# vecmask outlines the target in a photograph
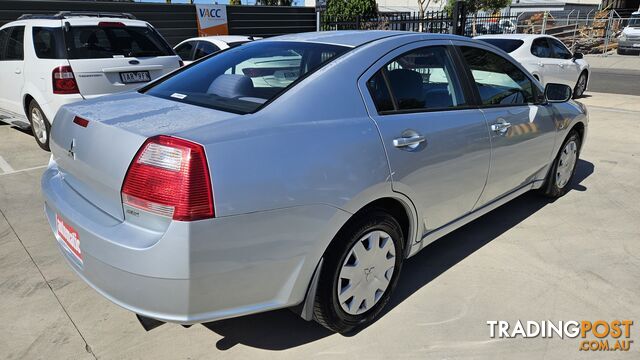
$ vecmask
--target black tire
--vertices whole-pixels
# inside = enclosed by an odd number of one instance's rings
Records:
[[[29,104],[28,111],[27,115],[31,125],[32,132],[36,141],[40,148],[46,151],[50,151],[49,143],[50,135],[50,123],[46,116],[35,100],[31,100]],[[34,111],[37,111],[40,115],[43,123],[44,129],[41,131],[44,131],[45,140],[43,142],[36,133],[36,127],[34,127]]]
[[[374,321],[388,302],[391,294],[396,287],[404,257],[404,244],[402,230],[397,220],[382,209],[372,209],[359,216],[348,224],[338,233],[325,253],[314,304],[314,320],[333,332],[347,333],[366,326]],[[391,238],[395,252],[395,260],[393,273],[386,289],[375,305],[361,314],[353,315],[346,312],[339,303],[338,296],[339,277],[342,266],[354,245],[366,234],[378,230],[385,231]],[[365,279],[369,279],[368,274]]]
[[[588,80],[586,71],[583,71],[580,75],[573,90],[573,98],[576,99],[582,96],[584,93],[586,89],[587,83]],[[581,81],[585,81],[583,85],[581,85]]]
[[[625,50],[618,48],[617,49],[617,54],[620,55],[625,55],[627,54]]]
[[[566,194],[573,180],[579,158],[581,146],[581,139],[579,133],[573,129],[563,143],[547,175],[545,183],[541,189],[543,195],[550,198],[558,198]],[[571,141],[575,142],[576,150],[575,158],[569,179],[563,184],[558,184],[556,175],[560,166],[564,166],[561,163],[561,157],[567,146]]]

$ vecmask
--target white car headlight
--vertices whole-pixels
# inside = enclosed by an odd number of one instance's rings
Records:
[[[626,41],[627,39],[627,35],[624,33],[622,33],[619,38],[620,41]]]

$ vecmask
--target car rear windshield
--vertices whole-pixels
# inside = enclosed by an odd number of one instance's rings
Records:
[[[65,34],[65,39],[67,47],[68,59],[77,59],[106,58],[117,57],[149,57],[174,55],[173,51],[163,38],[154,30],[148,27],[134,26],[124,26],[119,23],[114,23],[114,25],[94,26],[71,26]]]
[[[632,15],[629,21],[628,26],[633,27],[640,27],[640,15]]]
[[[313,72],[333,59],[347,51],[348,47],[326,44],[294,42],[265,41],[263,42],[254,42],[228,49],[184,69],[143,91],[147,94],[175,101],[241,114],[254,112],[267,102],[275,98],[292,86],[297,80]]]
[[[524,42],[518,39],[499,39],[478,39],[495,46],[503,50],[508,53],[512,52],[519,48]]]

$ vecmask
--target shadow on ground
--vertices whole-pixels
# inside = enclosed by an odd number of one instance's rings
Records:
[[[420,253],[407,260],[392,298],[381,316],[385,315],[414,293],[451,268],[502,234],[515,226],[548,204],[549,200],[531,192],[525,194],[425,247]],[[296,314],[286,309],[203,324],[207,328],[223,337],[215,346],[221,350],[226,350],[238,344],[269,350],[282,350],[306,344],[333,334],[316,323],[303,320]],[[594,164],[580,159],[577,165],[575,177],[571,185],[571,191],[584,191],[587,189],[580,183],[594,172]]]

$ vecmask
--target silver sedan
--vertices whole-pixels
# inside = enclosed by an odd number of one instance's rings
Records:
[[[289,307],[335,331],[347,332],[371,323],[389,301],[405,260],[438,238],[532,189],[557,198],[568,191],[588,128],[585,108],[572,100],[569,86],[548,83],[546,90],[504,52],[485,43],[461,37],[403,32],[368,31],[307,33],[273,38],[226,50],[177,71],[134,92],[114,95],[63,107],[55,118],[51,140],[52,160],[42,179],[46,215],[65,259],[78,275],[106,298],[137,314],[147,329],[164,321],[187,325]],[[278,66],[256,66],[265,60]]]

